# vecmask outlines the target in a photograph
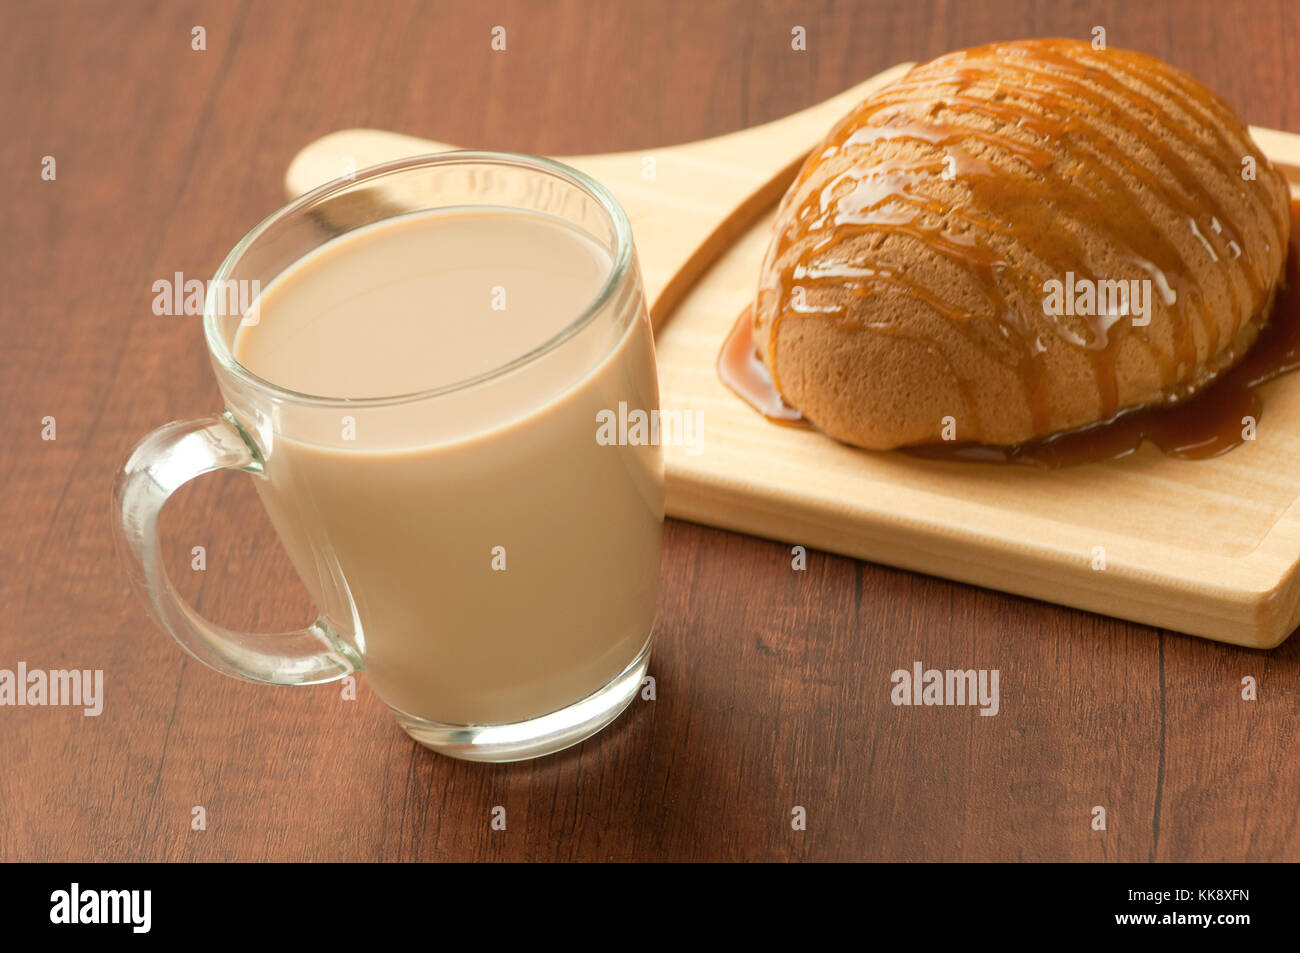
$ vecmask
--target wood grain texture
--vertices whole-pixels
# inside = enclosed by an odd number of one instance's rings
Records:
[[[103,668],[106,711],[95,719],[67,709],[0,708],[0,860],[894,859],[1117,860],[1300,859],[1300,766],[1292,756],[1300,698],[1300,639],[1264,654],[812,551],[805,572],[791,572],[789,546],[672,521],[667,530],[654,702],[637,702],[610,730],[558,757],[491,768],[436,758],[406,739],[363,685],[357,702],[341,701],[336,686],[281,691],[227,680],[189,660],[146,619],[114,557],[108,527],[108,485],[121,456],[140,435],[167,420],[211,412],[218,403],[196,318],[152,315],[152,282],[177,272],[206,279],[239,236],[280,202],[282,173],[301,144],[338,129],[367,126],[497,148],[563,155],[635,150],[738,130],[819,102],[893,63],[999,38],[1107,30],[1111,45],[1141,48],[1194,72],[1258,126],[1300,130],[1300,11],[1287,1],[1140,3],[924,2],[763,5],[692,2],[661,4],[10,4],[0,9],[3,202],[0,386],[0,667]],[[221,473],[184,489],[163,519],[173,577],[184,595],[218,623],[260,629],[303,625],[311,610],[245,478]],[[898,708],[889,703],[889,674],[919,658],[928,666],[1000,669],[1001,714],[984,719],[968,708]],[[490,52],[489,29],[507,25],[508,52]],[[808,28],[808,52],[789,51],[794,24]],[[189,570],[191,546],[207,547],[207,572]],[[192,806],[208,809],[208,831],[190,831]],[[1092,806],[1107,807],[1108,831],[1089,829]],[[807,807],[808,830],[790,830],[791,806]],[[1240,700],[1243,676],[1259,680],[1259,700]],[[190,51],[192,26],[207,28],[207,51]],[[43,155],[57,158],[57,181],[40,180]],[[489,828],[493,806],[507,807],[508,830]],[[57,417],[57,441],[39,439],[44,416]]]

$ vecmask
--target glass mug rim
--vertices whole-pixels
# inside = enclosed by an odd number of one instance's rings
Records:
[[[632,229],[624,209],[604,185],[577,169],[549,158],[522,153],[485,150],[455,150],[412,156],[359,169],[354,179],[332,179],[278,208],[247,232],[225,257],[206,293],[203,322],[206,347],[220,368],[248,386],[287,401],[321,407],[380,407],[412,403],[462,391],[484,384],[538,360],[571,338],[602,312],[624,283],[634,260]],[[446,165],[477,165],[507,166],[542,173],[562,180],[586,193],[602,209],[614,232],[614,252],[608,276],[593,299],[565,327],[533,349],[501,365],[464,380],[418,391],[374,397],[352,398],[310,394],[286,388],[253,372],[238,361],[221,330],[220,290],[249,249],[268,229],[330,196],[356,187],[360,183],[410,171]],[[392,214],[375,221],[387,221],[401,216]]]

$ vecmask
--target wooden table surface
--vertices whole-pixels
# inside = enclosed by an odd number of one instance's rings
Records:
[[[515,765],[481,766],[437,757],[406,738],[362,681],[357,701],[343,700],[337,685],[281,690],[227,680],[184,655],[149,619],[131,592],[109,535],[109,488],[114,470],[135,440],[164,421],[212,413],[220,405],[196,317],[153,315],[153,282],[177,273],[207,279],[243,232],[282,203],[281,175],[300,146],[339,127],[372,126],[487,148],[566,154],[647,148],[736,130],[813,104],[892,64],[996,39],[1107,30],[1108,43],[1158,54],[1216,88],[1252,123],[1300,132],[1300,7],[1289,0],[1064,4],[973,0],[787,4],[713,3],[15,3],[0,8],[0,185],[7,224],[0,236],[0,528],[0,667],[103,669],[106,701],[99,718],[66,708],[0,707],[0,860],[542,860],[563,859],[1300,860],[1299,638],[1263,654],[812,551],[806,572],[791,572],[789,545],[669,521],[652,701],[637,700],[612,728],[561,755]],[[258,631],[299,626],[313,614],[245,475],[223,473],[185,487],[164,516],[169,572],[185,596],[217,622]],[[918,659],[928,667],[999,669],[1001,711],[891,705],[890,674]],[[806,27],[807,52],[791,51],[792,27]],[[506,26],[507,51],[490,50],[495,25]],[[194,545],[206,547],[207,570],[190,569]],[[1258,681],[1258,700],[1241,699],[1244,676]],[[192,27],[206,29],[206,51],[191,50]],[[806,808],[807,830],[792,830],[793,807]],[[42,157],[55,156],[56,179],[42,180]],[[1106,830],[1092,830],[1093,807],[1106,808]],[[55,417],[56,440],[42,440],[43,418]],[[495,806],[506,808],[506,830],[491,827]],[[201,805],[207,829],[191,829]]]

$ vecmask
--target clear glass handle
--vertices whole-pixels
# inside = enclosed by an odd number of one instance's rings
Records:
[[[175,490],[195,477],[223,468],[262,474],[262,461],[253,443],[227,412],[219,416],[169,423],[145,437],[133,450],[115,479],[113,494],[115,536],[135,586],[161,626],[189,653],[217,671],[245,680],[275,684],[309,684],[335,680],[363,668],[356,652],[321,619],[298,631],[273,634],[253,634],[228,630],[204,619],[177,592],[166,575],[159,544],[158,519],[164,504]]]

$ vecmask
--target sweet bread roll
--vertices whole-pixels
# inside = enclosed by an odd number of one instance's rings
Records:
[[[783,399],[831,437],[873,450],[951,439],[1009,446],[1099,422],[1129,408],[1185,398],[1238,360],[1264,325],[1284,266],[1289,233],[1288,188],[1229,105],[1190,76],[1150,56],[1058,38],[995,44],[957,52],[918,66],[859,105],[814,149],[781,204],[754,307],[754,342]]]

